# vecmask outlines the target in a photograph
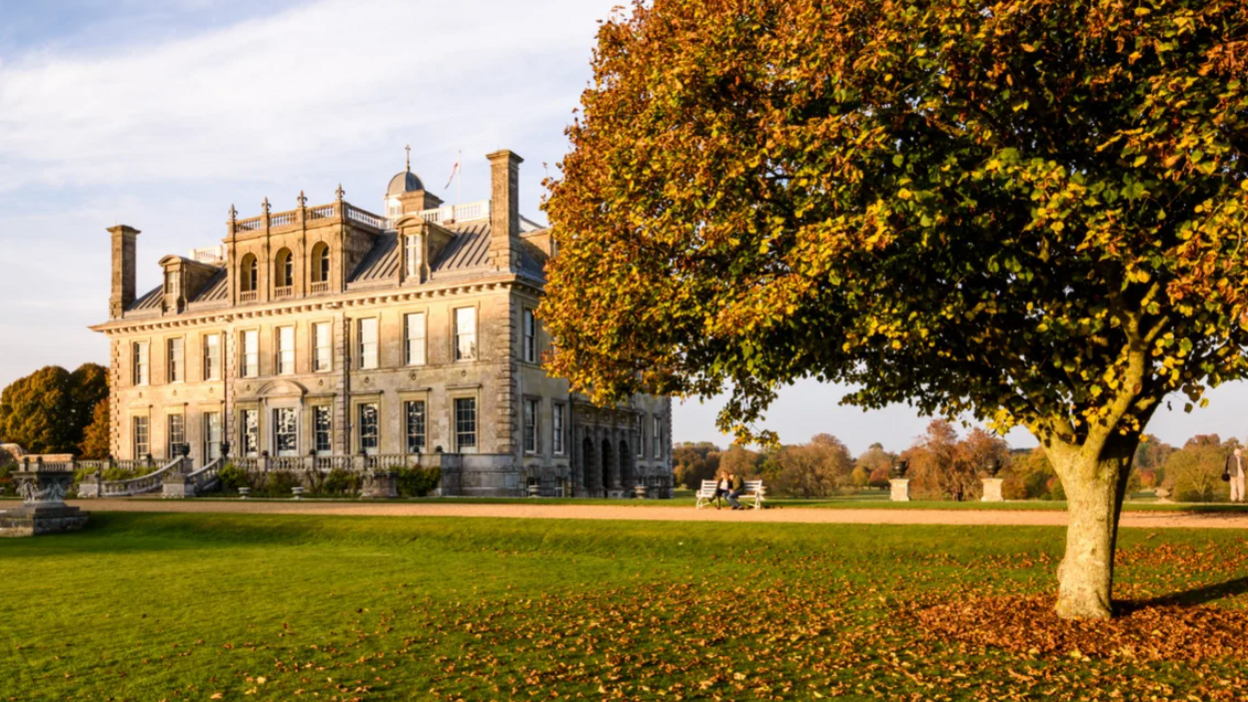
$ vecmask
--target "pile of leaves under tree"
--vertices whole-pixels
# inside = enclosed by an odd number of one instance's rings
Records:
[[[3,441],[20,445],[26,452],[34,454],[53,454],[78,453],[88,426],[92,423],[98,405],[108,397],[107,369],[99,365],[88,362],[72,372],[57,366],[45,367],[8,385],[0,395],[0,437]],[[94,441],[91,446],[93,459],[106,457],[108,448],[105,440],[104,455],[99,455]]]
[[[1248,4],[1239,0],[1019,0],[1007,2],[834,0],[652,0],[602,25],[593,61],[594,81],[582,96],[582,113],[568,132],[572,147],[546,204],[558,246],[541,311],[559,345],[549,368],[604,405],[643,390],[709,396],[730,389],[719,426],[744,438],[775,438],[753,428],[782,386],[804,376],[853,386],[844,401],[871,409],[906,400],[921,411],[954,419],[968,414],[1002,432],[1019,425],[1036,435],[1065,487],[1070,516],[1056,609],[1063,618],[1109,618],[1117,528],[1132,458],[1148,421],[1168,393],[1179,392],[1198,404],[1206,387],[1245,376],[1248,298],[1245,217],[1248,199]]]

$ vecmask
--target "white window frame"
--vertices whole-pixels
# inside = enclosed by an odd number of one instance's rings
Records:
[[[239,447],[240,455],[246,457],[254,457],[260,455],[260,419],[258,409],[245,408],[239,410],[239,421],[238,425],[239,437]],[[254,421],[255,427],[249,430],[249,419]],[[248,444],[248,436],[252,439],[250,448]]]
[[[406,366],[424,366],[427,362],[427,316],[424,311],[404,314],[404,324],[405,344],[404,349]]]
[[[313,372],[319,373],[326,372],[332,372],[333,366],[332,354],[333,348],[333,334],[331,322],[316,322],[311,325],[311,333],[313,364]],[[321,330],[325,331],[325,344],[321,344]]]
[[[223,426],[221,422],[221,413],[217,411],[207,411],[202,414],[204,443],[203,452],[205,464],[222,457],[221,450],[221,445],[223,441]],[[215,418],[215,427],[212,419]]]
[[[661,416],[655,414],[652,419],[652,425],[653,459],[659,459],[663,458],[662,440],[662,431]]]
[[[299,414],[297,409],[293,407],[274,407],[271,412],[272,425],[271,432],[271,443],[273,455],[278,456],[290,457],[299,455]],[[280,448],[281,444],[279,437],[289,434],[292,440],[292,447],[284,450]],[[283,432],[283,422],[279,420],[279,416],[289,416],[293,429],[289,432]]]
[[[166,415],[166,461],[170,461],[179,456],[180,456],[179,448],[186,443],[186,422],[185,414],[177,412]],[[178,432],[180,440],[175,442],[175,433],[174,429],[175,419],[180,426]]]
[[[561,402],[554,402],[552,405],[552,450],[555,455],[564,455],[566,451],[566,439],[565,435],[566,427],[566,404]]]
[[[331,405],[313,405],[312,410],[312,428],[313,434],[312,438],[313,448],[317,455],[329,455],[333,453],[333,413]],[[322,412],[327,419],[327,424],[323,432],[319,422]],[[321,439],[323,433],[326,441],[322,449]]]
[[[378,317],[364,317],[357,320],[358,351],[359,355],[358,369],[363,370],[375,370],[379,368],[380,362],[380,325]],[[365,329],[372,329],[372,341],[367,340]]]
[[[541,402],[540,398],[533,398],[525,397],[524,402],[522,417],[524,423],[523,450],[526,455],[537,455],[540,451],[540,443],[539,438]]]
[[[150,359],[149,355],[150,345],[148,341],[140,341],[132,343],[132,385],[138,387],[150,385]]]
[[[180,383],[184,382],[186,374],[185,337],[171,337],[166,340],[167,367],[166,368],[168,383]]]
[[[379,402],[361,402],[356,405],[357,427],[357,450],[362,451],[367,455],[378,455],[381,444],[381,408]],[[365,430],[364,414],[365,408],[373,408],[374,418],[372,438],[373,444],[371,448],[365,445]]]
[[[150,441],[151,437],[149,416],[144,415],[131,416],[131,446],[133,453],[133,460],[143,460],[150,452]],[[140,426],[142,429],[142,441],[140,444]]]
[[[259,330],[255,329],[241,331],[240,348],[240,372],[242,378],[255,378],[260,376]]]
[[[296,374],[295,365],[296,361],[295,352],[295,327],[291,325],[285,325],[276,328],[274,338],[276,349],[274,356],[275,366],[275,375],[287,376]],[[283,334],[288,334],[288,339],[283,338]]]
[[[420,264],[420,238],[416,235],[409,235],[405,237],[405,250],[406,276],[409,278],[415,278],[419,276],[420,272],[419,268]]]
[[[411,455],[416,455],[428,453],[428,403],[423,399],[405,400],[403,404],[404,438],[404,453]],[[413,405],[420,405],[420,443],[419,450],[413,452],[412,439],[414,435],[412,430],[411,413]]]
[[[477,453],[480,445],[480,418],[479,404],[475,396],[452,397],[451,408],[451,429],[456,453]],[[472,417],[472,425],[471,432],[461,431],[460,420],[460,402],[471,403]],[[470,433],[472,437],[472,444],[466,444],[461,441],[461,437]]]
[[[221,378],[221,344],[222,336],[219,334],[209,334],[204,336],[204,368],[203,377],[204,381],[219,381]]]
[[[526,307],[522,311],[523,345],[523,357],[525,362],[532,363],[537,363],[537,322],[534,310]]]
[[[475,361],[479,356],[479,350],[477,310],[475,306],[453,308],[452,314],[453,334],[453,357],[455,361]],[[461,313],[471,314],[471,331],[464,331],[461,324]],[[467,351],[464,347],[465,341],[468,345]]]

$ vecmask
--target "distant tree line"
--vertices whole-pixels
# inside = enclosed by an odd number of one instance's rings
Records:
[[[887,489],[893,463],[899,459],[908,460],[911,495],[917,499],[962,501],[979,499],[982,494],[982,479],[994,461],[1000,465],[1003,495],[1008,500],[1064,500],[1066,496],[1061,481],[1042,448],[1012,450],[1003,439],[976,427],[962,435],[947,421],[935,419],[910,447],[899,453],[888,451],[877,442],[855,458],[840,439],[822,432],[806,443],[754,450],[735,443],[724,450],[711,442],[677,444],[673,453],[676,483],[695,490],[703,480],[712,480],[720,470],[767,482],[771,495],[811,498],[854,493],[870,488]],[[1235,439],[1222,440],[1216,435],[1196,435],[1178,449],[1150,435],[1145,436],[1136,453],[1128,487],[1129,492],[1164,487],[1178,501],[1201,502],[1227,500],[1229,487],[1220,479],[1227,456],[1241,444]]]
[[[107,370],[98,364],[88,363],[71,372],[59,366],[48,366],[13,382],[0,392],[0,443],[17,443],[29,454],[75,454],[84,458],[101,459],[108,456],[108,390]]]

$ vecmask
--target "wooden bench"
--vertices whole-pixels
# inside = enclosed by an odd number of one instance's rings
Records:
[[[713,480],[703,480],[699,489],[696,494],[697,499],[696,508],[700,509],[704,506],[709,505],[716,501],[716,489],[717,481]]]
[[[737,499],[743,503],[748,500],[753,500],[753,509],[762,509],[765,498],[765,487],[762,480],[750,480],[744,482],[744,493]]]

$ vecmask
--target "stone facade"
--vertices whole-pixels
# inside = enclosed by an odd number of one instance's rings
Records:
[[[139,298],[134,291],[136,229],[122,225],[111,228],[114,269],[109,321],[94,328],[110,340],[112,453],[118,460],[171,459],[175,443],[188,443],[193,464],[202,466],[226,449],[238,461],[268,455],[273,465],[345,465],[362,452],[377,457],[377,465],[443,465],[443,494],[515,496],[536,484],[541,494],[629,495],[637,482],[663,495],[671,490],[671,399],[639,395],[609,411],[591,407],[562,380],[549,377],[539,366],[552,341],[532,315],[544,293],[544,263],[554,252],[550,235],[518,214],[518,156],[506,150],[490,154],[492,200],[444,207],[409,169],[391,180],[382,217],[349,204],[341,187],[329,205],[308,206],[301,194],[296,210],[274,213],[266,199],[260,216],[240,221],[232,208],[227,233],[220,247],[161,259],[165,283]]]

